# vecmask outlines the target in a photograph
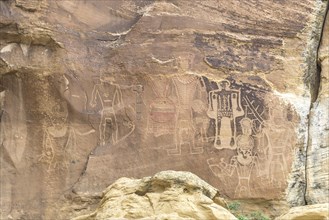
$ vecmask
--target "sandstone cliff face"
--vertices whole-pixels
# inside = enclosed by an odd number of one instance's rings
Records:
[[[319,84],[318,93],[315,102],[314,102],[310,112],[310,118],[309,141],[307,153],[307,167],[306,165],[307,173],[307,190],[306,199],[309,204],[325,203],[329,203],[329,173],[329,161],[328,157],[329,153],[329,124],[328,120],[329,112],[329,81],[328,83],[329,75],[329,16],[327,15],[323,29],[322,38],[318,52],[319,78]]]
[[[1,218],[51,219],[55,217],[63,220],[71,213],[97,204],[101,191],[117,179],[125,176],[139,178],[164,170],[181,170],[193,172],[217,188],[230,199],[263,200],[273,202],[269,211],[278,216],[277,208],[327,201],[328,181],[328,112],[326,106],[328,102],[328,43],[323,35],[318,56],[317,52],[328,1],[315,0],[259,1],[172,0],[164,1],[142,0],[71,1],[29,0],[1,0],[0,5],[0,75],[1,131],[0,141],[1,153]],[[320,76],[316,63],[322,67]],[[324,36],[329,33],[325,27]]]

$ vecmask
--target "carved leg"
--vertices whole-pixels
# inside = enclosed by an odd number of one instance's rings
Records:
[[[104,140],[107,140],[105,139],[106,137],[106,128],[109,127],[110,132],[110,136],[112,140],[112,144],[116,143],[117,138],[116,135],[117,130],[115,130],[115,125],[112,119],[113,118],[106,118],[105,120],[106,124],[105,122],[104,136]]]
[[[167,150],[167,154],[170,155],[181,155],[181,143],[177,143],[175,144],[176,148]]]
[[[176,133],[175,144],[175,148],[173,149],[168,149],[167,152],[168,155],[181,155],[181,149],[182,143],[183,145],[181,134],[182,136],[181,132],[182,133],[181,129],[177,129]]]
[[[216,120],[216,131],[215,138],[215,142],[214,144],[215,148],[220,148],[221,144],[220,136],[221,122],[221,118],[220,118]]]
[[[285,157],[282,153],[281,155],[283,164],[282,169],[284,179],[287,179],[287,174],[286,176],[287,170],[287,163],[286,162]]]
[[[235,198],[239,198],[241,195],[240,196],[241,192],[241,185],[240,180],[239,178],[239,182],[235,190],[234,197]]]
[[[192,140],[191,142],[193,143],[190,143],[190,153],[193,154],[199,154],[203,153],[203,147],[196,147],[195,145],[194,134],[193,132],[192,138],[191,136]]]
[[[105,116],[104,118],[102,115],[101,120],[99,127],[99,136],[100,134],[99,143],[101,145],[105,145],[106,135],[105,136],[106,126],[106,121]]]
[[[234,141],[235,133],[235,128],[234,119],[232,119],[230,120],[231,130],[232,134],[230,142],[230,146],[233,147],[235,144],[235,139]]]

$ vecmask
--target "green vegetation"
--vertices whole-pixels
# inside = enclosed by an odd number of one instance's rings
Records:
[[[239,215],[237,216],[238,220],[248,220],[250,219],[243,215]]]
[[[239,219],[237,220],[270,220],[270,218],[266,216],[266,215],[259,211],[255,211],[250,213],[245,213],[243,210],[243,208],[239,202],[235,201],[228,204],[228,208],[232,213],[233,214]]]
[[[250,213],[250,218],[253,220],[268,220],[270,219],[261,212],[257,211],[255,212]]]
[[[235,212],[239,211],[241,204],[238,202],[234,201],[234,202],[228,204],[228,208],[231,212]]]

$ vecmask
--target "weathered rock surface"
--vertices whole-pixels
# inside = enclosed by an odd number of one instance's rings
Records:
[[[195,175],[188,172],[168,171],[164,171],[154,175],[153,177],[147,177],[140,179],[122,178],[116,181],[104,191],[104,195],[100,204],[96,211],[91,214],[75,218],[75,220],[84,220],[123,219],[150,219],[187,220],[200,219],[209,220],[213,219],[228,220],[238,219],[223,207],[227,207],[224,199],[218,197],[219,192],[213,187],[208,184]]]
[[[329,218],[329,203],[324,203],[326,204],[320,204],[303,206],[291,208],[288,213],[285,214],[275,219],[278,220],[328,220]]]
[[[217,188],[228,198],[270,203],[268,212],[278,214],[278,203],[281,207],[298,206],[307,203],[327,202],[328,189],[328,140],[328,112],[326,106],[328,99],[328,65],[327,44],[325,36],[317,53],[328,1],[318,0],[286,0],[282,1],[262,0],[196,0],[124,0],[75,1],[69,0],[0,0],[0,150],[1,218],[50,219],[66,219],[74,212],[84,213],[94,206],[103,189],[122,176],[139,178],[164,170],[180,170],[193,172]],[[321,75],[317,68],[317,61],[321,68]]]
[[[307,153],[307,190],[306,199],[308,204],[329,203],[329,17],[327,13],[325,24],[323,28],[322,38],[318,53],[319,76],[317,96],[310,112],[310,126],[309,143]]]

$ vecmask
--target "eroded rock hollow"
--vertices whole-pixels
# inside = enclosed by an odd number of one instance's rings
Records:
[[[270,216],[279,216],[291,206],[328,202],[329,181],[328,176],[328,95],[328,30],[327,1],[317,0],[254,1],[246,0],[233,1],[197,0],[121,0],[76,1],[70,0],[0,0],[0,98],[1,134],[0,138],[1,158],[1,219],[65,219],[87,213],[98,204],[102,191],[120,177],[142,178],[164,170],[190,171],[217,188],[224,197],[233,200],[239,199],[265,207]]]

